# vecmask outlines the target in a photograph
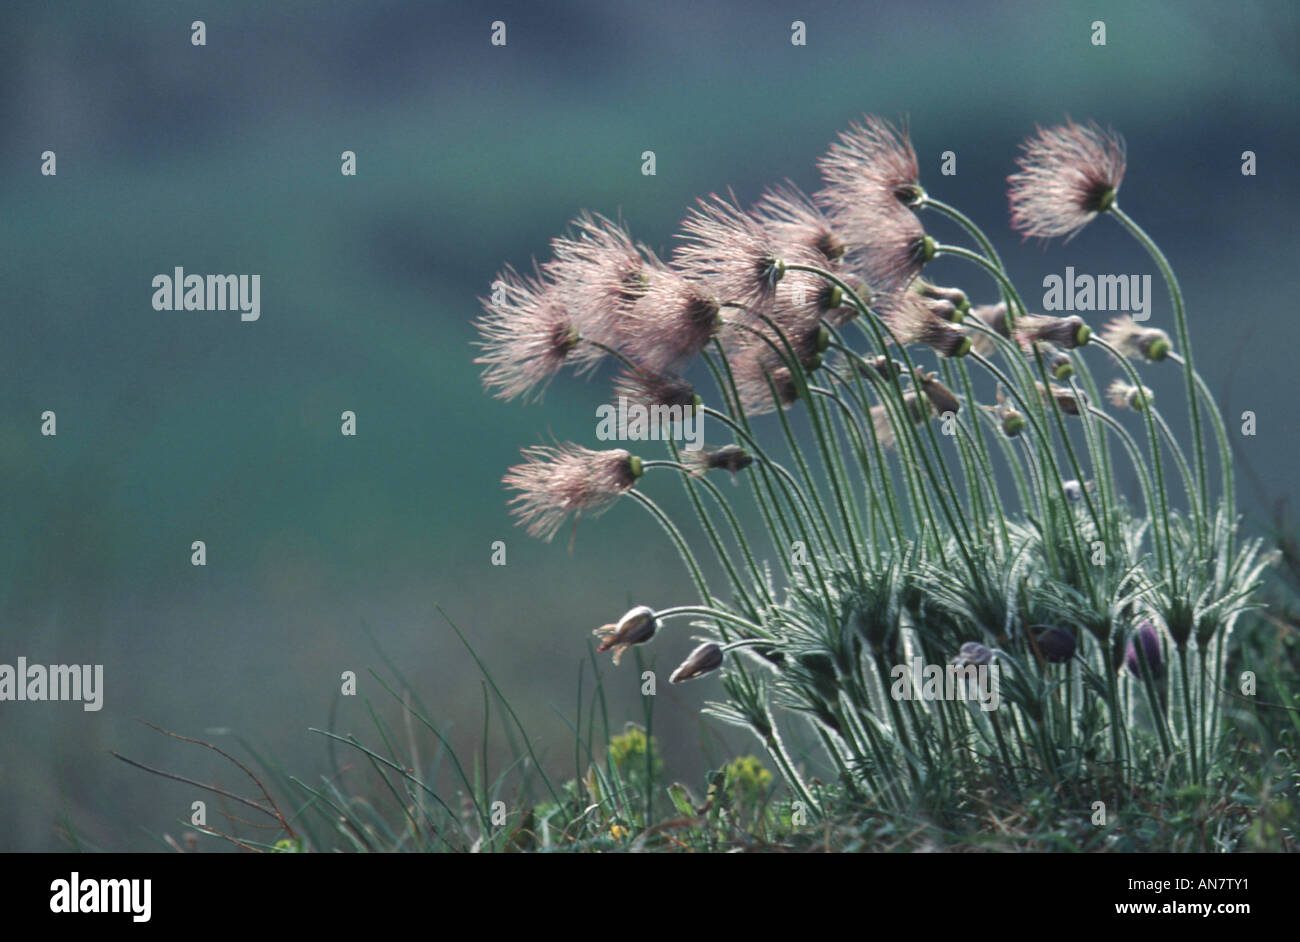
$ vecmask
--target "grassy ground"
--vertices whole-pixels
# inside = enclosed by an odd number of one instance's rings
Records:
[[[183,740],[234,764],[248,780],[245,789],[195,782],[216,796],[207,824],[159,836],[160,846],[190,852],[232,846],[255,852],[922,852],[1235,852],[1296,850],[1299,824],[1300,699],[1293,684],[1300,661],[1294,556],[1282,540],[1283,555],[1268,607],[1241,624],[1230,655],[1228,677],[1252,667],[1259,672],[1256,697],[1232,697],[1223,745],[1206,787],[1169,787],[1159,767],[1124,795],[1102,777],[1012,786],[993,767],[977,789],[942,780],[923,783],[910,809],[886,811],[813,776],[808,781],[825,813],[815,820],[793,800],[762,758],[740,755],[695,783],[666,781],[653,736],[652,696],[639,723],[609,717],[600,683],[581,701],[572,726],[575,767],[584,770],[580,778],[553,778],[539,767],[535,744],[485,667],[484,727],[500,719],[513,731],[514,760],[491,776],[485,773],[486,754],[464,757],[452,752],[442,731],[405,690],[399,671],[378,681],[402,704],[404,723],[394,729],[371,704],[374,729],[368,740],[316,729],[330,749],[335,771],[318,782],[305,783],[243,743],[251,758],[241,760],[212,744]],[[816,770],[816,756],[803,756],[805,770]]]

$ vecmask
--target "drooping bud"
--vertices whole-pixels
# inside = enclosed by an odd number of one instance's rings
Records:
[[[1044,342],[1040,346],[1047,368],[1054,379],[1063,382],[1067,381],[1073,376],[1075,371],[1073,363],[1069,356],[1052,344]]]
[[[889,447],[895,444],[897,437],[892,419],[886,406],[882,404],[872,407],[870,414],[877,439],[882,446]],[[928,399],[924,399],[913,390],[908,390],[903,395],[905,411],[915,424],[922,424],[931,413],[931,407]]]
[[[971,641],[963,643],[957,655],[953,658],[952,663],[956,666],[979,665],[987,665],[993,657],[992,651],[980,642]]]
[[[593,634],[601,639],[597,652],[613,650],[613,664],[619,664],[622,654],[631,646],[646,643],[652,639],[658,627],[657,619],[653,610],[647,606],[639,606],[629,611],[615,624],[602,626],[593,630]]]
[[[1036,384],[1041,395],[1046,399],[1054,400],[1062,413],[1073,416],[1079,416],[1086,405],[1086,399],[1081,393],[1077,394],[1071,389],[1053,384],[1049,392],[1042,383]]]
[[[1085,344],[1091,339],[1092,330],[1077,314],[1064,318],[1029,314],[1016,321],[1016,328],[1023,343],[1027,346],[1033,343],[1048,342],[1067,350],[1074,349]]]
[[[882,355],[864,358],[857,361],[859,372],[866,376],[869,371],[873,371],[884,379],[889,380],[902,374],[904,367],[902,363]]]
[[[1007,320],[1007,310],[1005,302],[999,304],[974,307],[969,313],[971,317],[990,330],[1010,340],[1010,330]],[[985,333],[976,329],[971,335],[975,351],[986,357],[995,351],[997,344]]]
[[[1013,438],[1019,435],[1024,429],[1027,423],[1025,417],[1019,412],[1012,408],[1007,408],[1002,415],[1002,430],[1004,435],[1009,438]]]
[[[1149,676],[1153,681],[1160,681],[1165,675],[1165,661],[1159,632],[1150,620],[1144,620],[1137,627],[1132,638],[1127,645],[1125,663],[1130,672],[1139,679],[1145,679]]]
[[[1113,318],[1102,330],[1100,334],[1101,339],[1112,345],[1124,355],[1132,359],[1143,358],[1153,362],[1163,361],[1172,350],[1169,337],[1166,332],[1157,328],[1149,328],[1141,327],[1128,316]]]
[[[1151,403],[1154,395],[1149,388],[1128,383],[1120,379],[1116,379],[1110,385],[1107,392],[1109,401],[1117,408],[1127,408],[1137,411],[1145,411]]]
[[[948,413],[955,414],[960,411],[961,405],[955,394],[940,382],[935,373],[927,373],[924,369],[917,367],[915,375],[920,385],[936,415],[942,416]]]
[[[1073,633],[1067,629],[1060,627],[1031,626],[1030,631],[1036,632],[1035,641],[1039,652],[1044,660],[1049,663],[1065,663],[1072,659],[1077,649],[1077,642]]]
[[[1023,432],[1027,425],[1027,420],[1022,413],[1009,404],[1000,385],[997,390],[997,406],[984,406],[1000,420],[1003,433],[1007,438],[1014,438]]]
[[[724,655],[720,647],[714,643],[706,643],[700,645],[688,656],[686,660],[673,671],[669,678],[670,682],[675,684],[698,678],[712,672],[720,667],[723,663]]]
[[[712,451],[704,450],[688,454],[687,459],[693,466],[693,473],[699,476],[710,470],[726,470],[734,475],[753,464],[754,457],[738,444],[729,444]]]
[[[957,288],[936,286],[919,277],[911,285],[911,290],[929,300],[945,302],[953,307],[953,314],[946,319],[959,323],[971,309],[971,304],[965,292]]]

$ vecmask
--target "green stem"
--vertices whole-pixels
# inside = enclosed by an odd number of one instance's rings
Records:
[[[1193,438],[1199,495],[1198,538],[1202,539],[1210,505],[1204,436],[1200,413],[1200,404],[1195,386],[1193,360],[1183,298],[1180,285],[1165,255],[1153,239],[1115,203],[1108,211],[1144,248],[1160,270],[1170,294],[1174,309],[1176,331],[1181,354],[1186,359],[1185,380]]]

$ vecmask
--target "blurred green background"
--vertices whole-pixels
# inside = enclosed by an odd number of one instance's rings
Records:
[[[817,155],[860,112],[909,117],[926,184],[986,226],[1029,299],[1049,272],[1157,273],[1134,244],[1103,219],[1067,245],[1022,244],[1007,228],[1004,183],[1020,141],[1039,123],[1093,118],[1125,133],[1130,153],[1122,203],[1160,242],[1182,276],[1199,363],[1230,417],[1255,410],[1260,434],[1236,443],[1259,484],[1243,479],[1242,504],[1256,525],[1294,487],[1296,316],[1297,7],[1293,2],[881,3],[780,2],[6,3],[0,15],[0,270],[4,315],[0,369],[0,663],[104,663],[105,709],[95,714],[69,703],[0,703],[0,850],[58,850],[63,822],[94,847],[156,850],[199,794],[118,764],[107,751],[245,790],[220,760],[138,726],[135,717],[231,746],[230,729],[310,783],[327,768],[324,743],[306,728],[326,725],[342,670],[357,671],[363,696],[340,702],[335,727],[368,737],[367,696],[386,717],[397,713],[365,671],[392,657],[460,748],[474,749],[482,716],[481,676],[435,606],[461,626],[560,775],[573,773],[573,739],[559,713],[571,714],[590,630],[638,602],[664,607],[694,598],[675,554],[648,517],[626,504],[545,546],[511,527],[499,478],[522,446],[556,438],[590,444],[605,385],[560,378],[539,407],[499,403],[480,392],[470,322],[501,265],[527,266],[582,208],[625,217],[637,238],[666,251],[688,203],[731,186],[745,203],[785,177],[813,190]],[[695,782],[710,762],[756,745],[697,717],[698,704],[721,693],[714,678],[674,690],[661,684],[654,720],[671,776]],[[178,265],[193,273],[260,273],[263,315],[152,311],[150,279]],[[641,717],[635,666],[603,662],[616,723]],[[989,301],[991,286],[972,270],[943,261],[931,274]],[[663,677],[690,648],[684,630],[645,651]],[[1170,309],[1157,275],[1153,324],[1171,328]],[[666,476],[650,492],[679,508],[679,486]],[[358,437],[339,435],[341,411],[357,412]],[[39,415],[57,412],[57,438],[39,436]],[[943,150],[958,154],[957,177],[938,175]],[[207,541],[207,568],[189,565],[194,539]],[[508,566],[489,565],[492,541],[507,541]],[[1258,176],[1240,175],[1241,151],[1258,153]],[[339,174],[341,151],[357,152],[357,177]],[[507,22],[507,46],[489,45],[491,21]],[[57,177],[39,175],[43,150],[57,152]],[[808,46],[791,46],[791,21],[806,22]],[[190,45],[193,19],[206,22],[207,47]],[[656,151],[657,176],[641,176],[642,151]],[[1090,44],[1092,21],[1106,21],[1107,46]],[[494,725],[493,762],[505,755]]]

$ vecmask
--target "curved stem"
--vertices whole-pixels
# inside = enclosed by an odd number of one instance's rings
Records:
[[[634,489],[627,492],[628,496],[634,498],[652,514],[673,541],[705,601],[712,606],[713,599],[698,563],[680,532],[658,505],[644,494]]]
[[[1198,534],[1203,535],[1210,504],[1204,439],[1200,413],[1200,405],[1193,377],[1194,370],[1192,354],[1181,288],[1170,264],[1154,240],[1115,203],[1108,211],[1144,248],[1160,270],[1170,294],[1174,309],[1176,330],[1181,353],[1186,361],[1185,377],[1197,472],[1198,487],[1202,512],[1198,521]]]

